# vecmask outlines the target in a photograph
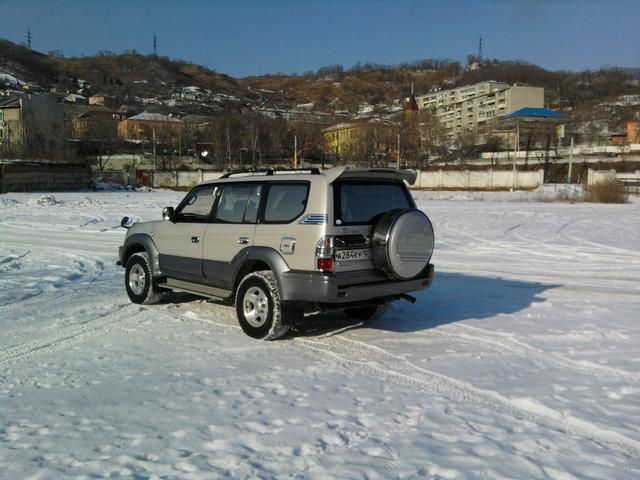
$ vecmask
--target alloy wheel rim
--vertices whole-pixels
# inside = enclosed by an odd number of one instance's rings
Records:
[[[129,274],[129,286],[132,292],[136,295],[141,295],[144,291],[146,280],[146,275],[143,268],[137,264],[131,267]]]
[[[268,298],[265,292],[260,287],[250,287],[245,293],[243,299],[243,310],[244,316],[247,321],[252,327],[257,328],[264,326],[267,321],[269,310]]]

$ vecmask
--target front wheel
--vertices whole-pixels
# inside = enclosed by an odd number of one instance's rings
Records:
[[[275,277],[271,271],[256,271],[245,276],[240,283],[237,290],[235,303],[238,320],[243,331],[248,335],[256,339],[273,340],[285,335],[290,327],[289,321],[285,326],[283,319],[283,307],[280,296],[279,288]]]
[[[133,303],[142,304],[153,304],[158,302],[162,295],[154,288],[150,267],[149,255],[145,252],[140,252],[134,254],[128,259],[125,272],[125,285],[128,296]]]

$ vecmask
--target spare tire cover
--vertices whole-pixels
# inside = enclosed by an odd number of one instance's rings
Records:
[[[384,214],[375,225],[373,235],[373,258],[376,268],[383,270],[389,277],[402,280],[412,279],[418,275],[427,267],[433,251],[434,243],[434,234],[430,220],[422,211],[415,209],[405,209],[403,210],[393,210]]]

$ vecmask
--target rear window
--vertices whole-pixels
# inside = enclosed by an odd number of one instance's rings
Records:
[[[264,219],[265,223],[289,223],[302,214],[305,209],[308,195],[309,187],[308,183],[290,183],[286,184],[270,184],[264,214]]]
[[[380,214],[390,210],[413,208],[410,196],[403,184],[393,183],[371,183],[355,182],[353,183],[341,183],[337,184],[334,191],[336,196],[335,200],[336,210],[335,214],[336,224],[372,224]]]

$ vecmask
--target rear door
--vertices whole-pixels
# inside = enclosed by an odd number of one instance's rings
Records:
[[[211,221],[207,227],[202,251],[204,276],[207,284],[221,288],[231,289],[233,265],[247,255],[248,247],[253,245],[257,219],[263,185],[259,183],[249,182],[238,182],[222,184],[219,200]]]
[[[414,203],[403,182],[383,180],[379,181],[346,180],[334,182],[334,223],[335,245],[335,272],[354,272],[360,270],[370,270],[374,269],[371,240],[373,231],[373,227],[382,214],[390,210],[399,209],[414,208]]]

